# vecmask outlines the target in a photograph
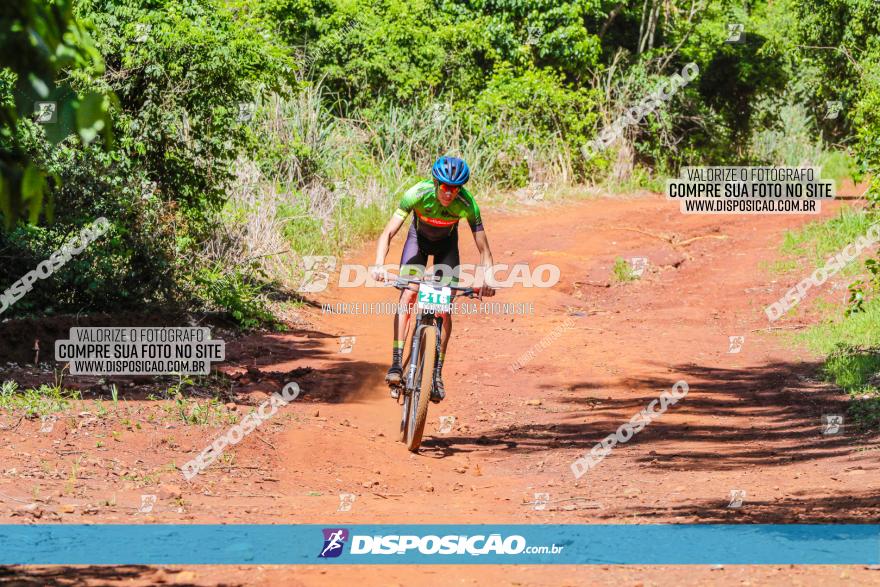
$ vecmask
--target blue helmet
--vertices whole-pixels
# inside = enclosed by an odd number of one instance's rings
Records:
[[[470,174],[470,170],[466,162],[459,158],[442,156],[432,165],[432,177],[441,183],[453,186],[462,186],[468,181]]]

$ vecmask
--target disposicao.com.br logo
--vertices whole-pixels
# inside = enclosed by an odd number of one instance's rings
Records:
[[[469,555],[474,556],[487,555],[560,554],[564,547],[553,544],[548,546],[528,546],[525,538],[520,535],[503,536],[494,533],[487,535],[410,535],[351,535],[349,554],[354,555],[405,555],[410,554],[433,555]],[[324,539],[320,558],[339,557],[349,536],[347,528],[323,529]]]

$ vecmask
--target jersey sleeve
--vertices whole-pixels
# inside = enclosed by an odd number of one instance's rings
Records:
[[[479,208],[473,196],[468,191],[467,195],[467,199],[469,203],[467,219],[473,233],[485,230],[484,229]]]
[[[405,220],[408,215],[423,196],[425,191],[421,189],[421,184],[416,184],[404,193],[399,203],[394,215],[399,217]]]

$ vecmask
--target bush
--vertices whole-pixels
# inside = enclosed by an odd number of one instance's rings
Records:
[[[254,275],[266,278],[252,265],[249,272],[238,268],[231,270],[224,266],[201,267],[194,276],[194,285],[199,298],[207,301],[210,309],[219,309],[229,313],[236,322],[246,329],[254,328],[267,324],[274,324],[274,317],[266,308],[262,293],[262,286],[254,280]]]
[[[114,142],[104,152],[94,146],[85,147],[73,136],[50,150],[40,128],[26,136],[29,150],[60,180],[54,194],[55,222],[46,228],[20,227],[0,235],[0,246],[15,260],[0,269],[3,279],[10,284],[56,249],[68,234],[101,215],[109,218],[115,229],[16,305],[17,314],[49,308],[53,311],[110,311],[171,303],[195,309],[206,307],[228,310],[244,324],[252,324],[252,316],[261,316],[250,280],[260,277],[241,267],[224,276],[206,259],[201,247],[211,238],[234,178],[235,165],[241,152],[255,144],[254,132],[239,117],[239,103],[257,102],[272,91],[287,91],[293,82],[293,62],[282,46],[263,34],[261,23],[233,11],[217,0],[156,0],[146,3],[135,0],[82,0],[75,5],[79,19],[94,24],[96,45],[107,65],[107,73],[97,78],[78,71],[71,81],[75,87],[114,91],[120,103],[112,112]]]

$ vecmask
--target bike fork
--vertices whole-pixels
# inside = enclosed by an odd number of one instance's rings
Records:
[[[415,384],[415,377],[419,361],[418,358],[421,345],[421,334],[426,325],[419,323],[415,327],[413,335],[410,357],[408,368],[404,379],[407,392],[411,392]]]

